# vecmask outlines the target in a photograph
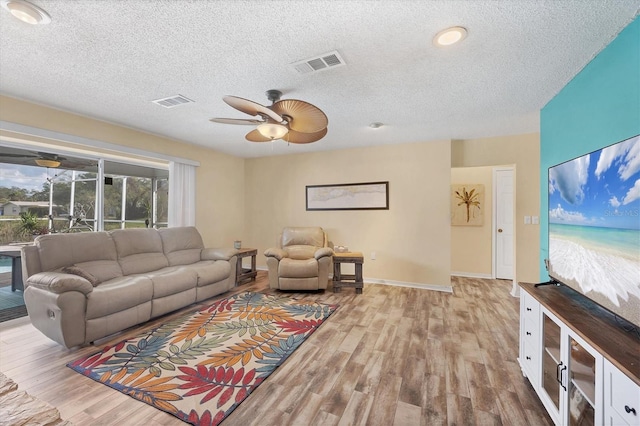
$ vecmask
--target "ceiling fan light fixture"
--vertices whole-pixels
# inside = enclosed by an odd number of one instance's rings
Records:
[[[264,123],[257,126],[257,129],[261,135],[272,140],[279,139],[285,136],[288,132],[287,127],[283,125],[275,123]]]
[[[10,12],[16,18],[24,22],[32,25],[43,24],[47,24],[51,22],[51,17],[45,10],[25,0],[1,0],[0,3],[2,7]]]
[[[433,40],[435,45],[443,47],[452,45],[461,41],[465,39],[467,35],[467,31],[466,28],[458,26],[454,26],[441,31],[436,34]]]
[[[39,159],[35,159],[35,162],[38,166],[52,168],[56,168],[60,166],[60,161],[49,159],[37,158]]]

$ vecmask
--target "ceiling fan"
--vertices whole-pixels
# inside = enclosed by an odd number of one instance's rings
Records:
[[[246,135],[246,139],[252,142],[266,142],[278,139],[297,144],[303,144],[315,142],[324,137],[327,133],[328,118],[318,107],[304,101],[292,99],[280,99],[282,92],[277,90],[267,90],[266,95],[273,105],[265,106],[249,100],[234,96],[226,96],[222,99],[229,105],[238,110],[252,116],[260,116],[261,120],[255,119],[212,118],[210,121],[218,123],[242,125],[253,125],[257,127]]]
[[[59,167],[62,161],[67,159],[56,154],[47,153],[43,152],[38,152],[36,153],[23,154],[7,153],[2,153],[1,156],[4,157],[22,158],[27,159],[33,158],[35,163],[39,166],[53,168]]]
[[[3,158],[7,158],[7,162],[14,162],[27,165],[32,161],[38,166],[50,168],[57,168],[62,165],[64,168],[71,169],[82,168],[91,164],[90,162],[77,159],[70,160],[65,157],[56,154],[44,152],[37,152],[17,150],[12,150],[15,152],[8,152],[12,149],[3,148],[0,152],[0,162]],[[11,159],[15,159],[15,161],[9,160]]]

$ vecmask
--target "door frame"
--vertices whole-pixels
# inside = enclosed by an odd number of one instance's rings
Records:
[[[514,292],[517,292],[516,267],[517,252],[516,247],[516,229],[517,225],[516,202],[516,168],[514,164],[510,166],[499,166],[493,167],[492,172],[493,187],[492,192],[492,209],[493,207],[492,216],[492,279],[496,279],[497,245],[496,237],[497,227],[497,211],[498,199],[497,195],[498,191],[497,184],[497,175],[498,171],[512,171],[513,191],[513,213],[514,217],[513,222],[512,244],[513,250],[513,270],[512,289],[511,294],[515,296]]]

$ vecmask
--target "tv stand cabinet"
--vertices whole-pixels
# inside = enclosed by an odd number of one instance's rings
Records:
[[[520,312],[520,344],[519,361],[523,374],[527,377],[556,425],[640,425],[640,337],[633,331],[625,331],[614,315],[572,289],[563,285],[557,286],[537,286],[520,282],[521,291]]]

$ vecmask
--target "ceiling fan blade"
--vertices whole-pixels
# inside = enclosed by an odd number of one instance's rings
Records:
[[[243,98],[232,96],[226,96],[222,98],[227,104],[240,111],[253,116],[259,115],[263,117],[268,117],[277,122],[282,122],[283,118],[279,114],[275,112],[271,109],[267,107],[252,101]]]
[[[39,158],[49,160],[59,161],[63,161],[67,159],[66,158],[56,154],[44,152],[38,152]]]
[[[303,144],[315,142],[323,138],[327,133],[329,129],[325,128],[317,132],[312,133],[308,133],[298,132],[294,130],[291,130],[281,139],[287,142],[298,144]]]
[[[285,99],[275,103],[270,108],[277,113],[289,119],[289,128],[297,132],[310,133],[316,133],[327,127],[328,123],[328,119],[324,112],[315,106],[307,102],[293,99]]]
[[[34,155],[19,154],[7,153],[0,153],[0,157],[4,157],[21,158],[35,158],[38,156]]]
[[[263,136],[257,129],[254,129],[245,136],[245,137],[248,141],[255,142],[269,142],[273,139]]]
[[[241,119],[221,118],[213,118],[209,121],[213,122],[225,124],[244,125],[257,125],[262,123],[265,121],[250,119]]]

